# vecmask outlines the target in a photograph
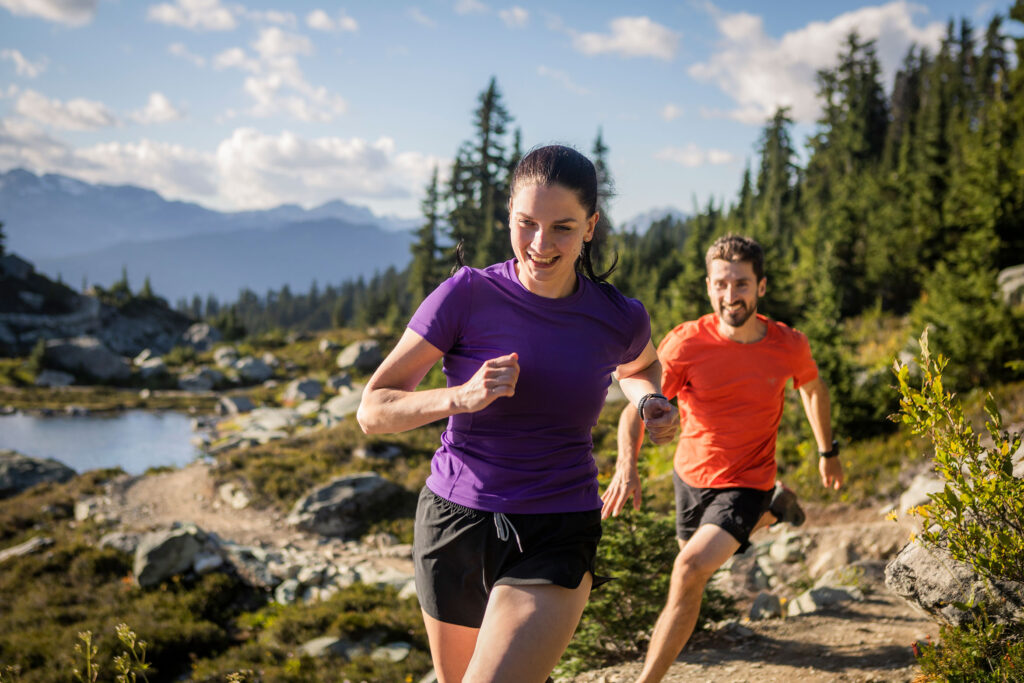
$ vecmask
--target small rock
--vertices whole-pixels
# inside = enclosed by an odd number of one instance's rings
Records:
[[[754,621],[782,617],[782,606],[779,597],[771,593],[761,592],[755,599],[751,607],[749,614],[750,619]]]
[[[54,541],[50,538],[46,537],[35,537],[21,544],[0,551],[0,564],[9,559],[35,553],[40,551],[53,545]]]
[[[371,656],[374,660],[383,661],[389,661],[395,663],[405,660],[408,656],[411,650],[411,644],[402,642],[396,642],[377,647],[373,652]]]

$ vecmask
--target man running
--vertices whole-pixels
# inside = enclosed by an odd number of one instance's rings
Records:
[[[681,426],[674,466],[679,552],[673,566],[667,603],[656,623],[639,682],[660,681],[693,633],[707,580],[734,554],[748,548],[750,533],[778,521],[800,524],[804,519],[794,494],[776,481],[775,446],[788,378],[799,392],[820,453],[819,471],[824,487],[838,489],[845,477],[831,429],[829,394],[813,360],[807,338],[802,333],[757,313],[758,300],[766,293],[763,250],[755,240],[730,234],[715,241],[706,254],[707,289],[714,313],[677,326],[662,341],[657,352],[663,368],[662,389],[669,398],[678,398]],[[605,518],[618,514],[631,496],[634,508],[639,509],[641,494],[637,464],[644,428],[638,408],[629,404],[620,415],[616,472],[603,497]]]

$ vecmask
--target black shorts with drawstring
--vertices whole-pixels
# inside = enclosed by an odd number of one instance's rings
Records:
[[[588,571],[593,575],[595,587],[604,581],[593,574],[597,545],[601,537],[600,509],[582,512],[542,514],[499,514],[472,509],[447,500],[424,487],[419,496],[415,524],[413,551],[417,594],[422,608],[428,615],[442,622],[474,628],[480,628],[491,590],[498,585],[556,585],[572,589],[577,588]]]
[[[736,487],[719,489],[690,487],[673,471],[676,505],[676,529],[678,538],[685,541],[691,537],[701,525],[712,524],[724,529],[741,544],[736,554],[745,552],[750,545],[749,536],[764,513],[769,509],[773,489],[765,491],[751,488]]]

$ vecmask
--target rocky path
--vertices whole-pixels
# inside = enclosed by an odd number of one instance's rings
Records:
[[[716,631],[697,633],[663,679],[670,683],[759,683],[890,682],[911,683],[918,675],[911,646],[917,641],[937,637],[938,625],[885,587],[880,568],[906,541],[909,530],[883,518],[879,510],[835,504],[826,506],[808,506],[808,524],[798,529],[776,528],[754,537],[760,545],[786,538],[797,539],[803,555],[790,564],[788,581],[799,573],[815,576],[844,565],[858,565],[865,569],[858,584],[865,592],[865,600],[844,603],[812,614],[759,621],[744,619]],[[625,683],[634,680],[642,667],[639,661],[585,673],[573,679],[573,683]],[[736,557],[731,578],[724,581],[736,593],[743,595],[739,605],[744,615],[756,591],[742,585],[755,561],[751,558]],[[776,594],[793,594],[785,588],[771,588]]]
[[[905,542],[907,530],[884,520],[878,510],[837,505],[810,507],[808,523],[799,529],[776,528],[762,533],[758,540],[762,546],[786,540],[802,548],[799,560],[789,563],[787,582],[798,572],[813,576],[856,560],[869,567],[860,580],[866,599],[850,602],[807,615],[756,621],[743,620],[715,631],[697,634],[670,670],[666,682],[740,683],[853,681],[860,682],[912,682],[916,674],[911,644],[938,634],[935,624],[885,588],[878,568]],[[105,510],[119,519],[125,531],[142,531],[180,521],[191,521],[221,538],[270,550],[286,548],[313,550],[335,545],[351,558],[359,554],[411,574],[411,561],[401,554],[376,552],[370,547],[336,542],[301,533],[285,523],[281,513],[249,507],[237,510],[222,499],[207,464],[195,463],[183,469],[126,480],[110,492]],[[634,680],[640,669],[639,661],[578,675],[572,683],[623,683]],[[742,596],[740,606],[744,614],[756,592],[745,585],[757,561],[739,556],[733,563],[729,587]],[[787,589],[775,588],[773,592],[785,594]]]

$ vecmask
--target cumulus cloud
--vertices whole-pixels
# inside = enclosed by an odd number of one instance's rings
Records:
[[[173,43],[168,48],[168,52],[175,56],[183,59],[191,63],[197,67],[204,67],[206,62],[205,58],[199,55],[192,53],[183,43]]]
[[[454,7],[455,12],[458,14],[483,13],[489,10],[488,6],[478,0],[456,0]]]
[[[32,120],[52,127],[71,130],[91,130],[116,125],[118,119],[105,105],[100,102],[77,98],[65,102],[47,97],[33,90],[26,90],[19,96],[15,106],[15,111],[22,116]]]
[[[37,62],[31,62],[18,49],[5,49],[0,51],[0,58],[14,63],[17,75],[29,78],[35,78],[41,74],[45,69],[48,61],[44,58]]]
[[[510,28],[521,28],[527,25],[529,18],[529,12],[524,8],[517,6],[499,11],[498,15],[503,22]]]
[[[277,24],[292,27],[297,26],[297,19],[294,13],[271,10],[264,11],[245,9],[239,8],[245,18],[253,22],[262,23]]]
[[[306,22],[309,27],[318,30],[330,32],[340,31],[353,32],[358,31],[358,24],[356,20],[342,11],[338,13],[337,17],[332,17],[320,8],[309,13],[306,18]]]
[[[253,100],[253,106],[245,112],[253,116],[262,117],[285,114],[303,121],[328,122],[348,110],[345,99],[321,86],[315,86],[306,81],[296,57],[313,53],[312,42],[304,36],[283,31],[278,27],[262,29],[252,46],[257,55],[251,58],[244,49],[237,47],[226,50],[214,57],[213,64],[216,69],[237,68],[250,73],[242,87]],[[236,117],[237,111],[226,114],[228,118]]]
[[[175,107],[165,95],[159,92],[153,92],[149,96],[146,106],[134,112],[130,116],[134,121],[144,124],[152,124],[163,123],[182,119],[184,116],[183,112]]]
[[[550,79],[562,85],[566,90],[579,95],[586,95],[591,93],[588,89],[573,82],[566,72],[542,65],[538,67],[537,72],[540,76]]]
[[[75,175],[93,183],[132,184],[150,188],[168,197],[210,202],[216,196],[218,180],[213,155],[196,151],[180,145],[144,140],[132,143],[110,142],[79,150],[75,153],[85,169]]]
[[[699,167],[709,165],[719,165],[734,162],[735,156],[726,151],[715,149],[703,149],[692,143],[683,148],[675,147],[667,147],[660,150],[655,154],[655,158],[672,162],[687,167]]]
[[[667,121],[671,121],[682,116],[684,112],[683,108],[672,103],[668,103],[663,107],[660,113],[661,118]]]
[[[83,168],[84,162],[76,157],[74,151],[65,143],[54,138],[33,122],[23,119],[0,119],[0,168],[13,168],[18,167],[46,171],[67,171],[71,169],[77,170]]]
[[[410,7],[406,12],[406,16],[413,21],[429,28],[433,28],[436,27],[436,22],[424,13],[417,7]]]
[[[679,41],[679,34],[645,16],[639,17],[620,17],[612,20],[609,24],[610,32],[606,34],[592,33],[573,33],[573,46],[579,51],[588,55],[611,53],[626,57],[650,57],[668,61],[674,57]]]
[[[147,13],[147,18],[155,22],[197,30],[217,31],[232,30],[237,26],[235,15],[231,10],[221,5],[220,0],[176,0],[176,3],[163,3],[150,6]]]
[[[95,15],[97,6],[99,0],[0,0],[0,6],[17,15],[24,16],[33,16],[72,26],[79,26],[90,22]]]
[[[371,142],[360,139],[325,138],[305,139],[287,131],[277,135],[268,135],[251,128],[239,128],[217,147],[216,161],[221,184],[220,191],[234,206],[248,208],[266,208],[287,201],[314,204],[338,197],[371,203],[382,200],[404,200],[412,207],[438,159],[414,152],[398,152],[392,139],[384,138]]]
[[[762,125],[779,106],[789,106],[794,119],[803,122],[815,121],[820,108],[816,93],[815,76],[818,70],[834,67],[840,47],[848,34],[856,30],[862,40],[876,40],[876,51],[883,70],[883,86],[889,87],[900,62],[912,43],[935,49],[945,31],[944,22],[934,22],[922,27],[915,26],[914,15],[925,11],[922,7],[901,1],[844,13],[827,22],[813,22],[778,39],[766,35],[761,17],[745,13],[727,14],[709,5],[721,37],[717,50],[708,61],[693,65],[688,71],[695,79],[715,84],[733,99],[737,106],[729,111],[707,111],[708,116],[725,116],[747,123]]]

